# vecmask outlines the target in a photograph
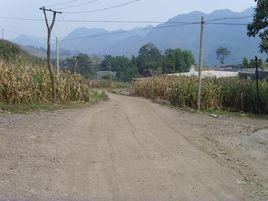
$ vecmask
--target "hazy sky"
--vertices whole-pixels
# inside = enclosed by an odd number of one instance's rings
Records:
[[[179,14],[187,13],[196,10],[208,13],[216,9],[229,9],[235,11],[242,11],[254,5],[254,0],[139,0],[138,2],[122,7],[96,13],[76,14],[62,14],[62,16],[65,20],[68,19],[78,20],[82,19],[91,20],[152,20],[165,21]],[[43,19],[42,14],[38,8],[44,5],[52,4],[69,1],[71,0],[0,0],[0,17],[18,17]],[[13,21],[4,19],[0,19],[0,27],[5,29],[6,38],[13,38],[20,33],[42,37],[45,35],[45,25],[43,22],[21,21]],[[109,30],[120,29],[129,29],[135,27],[146,26],[143,24],[120,24],[98,23],[69,23],[57,22],[53,33],[62,37],[74,28],[81,27],[86,27],[91,28],[96,27],[101,28],[105,28]],[[99,1],[85,6],[67,9],[66,11],[79,11],[97,9],[111,6],[130,1],[128,0],[99,0]],[[93,0],[78,0],[72,3],[63,5],[63,6],[76,5],[82,3],[88,2]]]

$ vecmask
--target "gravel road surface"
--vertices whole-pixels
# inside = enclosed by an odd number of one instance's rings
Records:
[[[187,112],[154,103],[147,99],[109,94],[109,100],[88,108],[67,110],[52,112],[37,112],[27,115],[0,115],[0,200],[28,200],[39,201],[63,200],[92,201],[215,201],[268,200],[268,140],[267,130],[268,120],[260,120],[245,118],[226,117],[214,118],[208,115]]]

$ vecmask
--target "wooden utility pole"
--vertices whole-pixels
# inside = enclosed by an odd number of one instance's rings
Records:
[[[255,61],[256,75],[256,89],[257,101],[261,100],[260,99],[259,88],[259,68],[260,64],[259,60],[257,56],[255,56]]]
[[[4,28],[2,28],[2,40],[4,40]]]
[[[198,75],[198,94],[197,101],[198,109],[200,112],[201,108],[201,99],[202,83],[202,73],[203,57],[203,52],[204,36],[204,29],[205,21],[204,23],[204,18],[202,15],[201,20],[201,24],[200,39],[200,43],[199,58]]]
[[[110,87],[112,90],[112,81],[113,77],[112,79],[113,74],[112,76],[112,70],[111,65],[109,65],[110,75]]]
[[[74,72],[78,74],[79,74],[79,69],[78,64],[79,60],[79,56],[77,56],[75,60],[75,67]]]
[[[44,14],[46,26],[47,28],[47,60],[48,68],[50,75],[51,87],[52,95],[52,99],[53,103],[55,103],[57,102],[57,98],[56,85],[54,73],[51,64],[51,42],[50,44],[51,37],[51,33],[55,23],[56,17],[57,14],[61,14],[62,12],[55,11],[51,9],[46,9],[45,7],[41,7],[40,10],[42,10]],[[52,21],[50,25],[49,24],[46,11],[47,12],[52,12],[53,14],[53,16]]]
[[[60,68],[59,63],[59,50],[58,37],[56,37],[56,59],[57,73],[57,78],[59,79]]]

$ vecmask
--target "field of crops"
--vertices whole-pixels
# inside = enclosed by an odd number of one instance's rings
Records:
[[[2,61],[0,59],[0,98],[1,102],[9,104],[14,104],[41,103],[45,103],[50,102],[51,98],[51,88],[49,74],[48,69],[44,66],[35,66],[28,64],[11,63]],[[91,90],[89,86],[89,82],[85,79],[79,75],[75,75],[68,73],[61,73],[58,82],[58,86],[57,90],[58,96],[58,103],[62,104],[69,103],[73,101],[81,101],[86,102],[90,101],[91,95],[90,97]]]
[[[235,78],[222,78],[218,79],[214,78],[203,79],[202,98],[202,109],[205,110],[211,109],[215,110],[228,109],[234,111],[240,111],[252,113],[259,113],[268,114],[268,83],[264,81],[259,83],[260,98],[256,99],[256,85],[254,81]],[[152,99],[159,98],[168,101],[172,104],[181,107],[189,107],[195,109],[197,108],[197,102],[198,80],[196,77],[164,77],[158,77],[136,81],[132,84],[132,93],[136,96],[141,96]]]

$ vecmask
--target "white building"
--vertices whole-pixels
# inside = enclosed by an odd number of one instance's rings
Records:
[[[238,72],[227,71],[213,70],[206,70],[202,71],[202,76],[203,78],[208,77],[214,77],[218,78],[227,77],[238,77]],[[189,72],[185,73],[182,73],[170,74],[167,76],[198,76],[198,71],[196,71],[194,66],[193,65]]]

